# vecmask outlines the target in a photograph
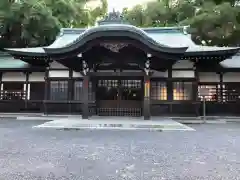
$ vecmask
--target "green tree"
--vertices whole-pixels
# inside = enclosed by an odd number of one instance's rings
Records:
[[[146,15],[145,9],[144,9],[142,5],[137,5],[132,8],[133,9],[124,8],[122,14],[123,12],[123,15],[124,19],[130,23],[130,24],[140,27],[148,26],[149,22],[148,23],[149,18]]]
[[[207,45],[229,46],[238,45],[240,39],[240,35],[239,33],[240,29],[238,17],[239,17],[239,7],[232,6],[230,3],[224,3],[217,5],[212,2],[205,2],[193,18],[184,21],[184,24],[190,24],[191,28],[192,39],[198,44],[202,44],[203,43]]]
[[[131,9],[126,9],[122,12],[127,20],[134,25],[141,26],[157,27],[158,26],[175,26],[180,22],[186,19],[186,18],[190,18],[194,16],[195,14],[195,8],[191,2],[186,0],[175,2],[168,0],[161,0],[163,1],[157,0],[159,1],[154,1],[148,2],[145,6],[141,5],[137,5],[135,6]]]
[[[58,20],[54,17],[48,9],[43,2],[35,0],[16,1],[0,0],[0,36],[1,34],[0,45],[3,47],[22,47],[38,45],[38,44],[42,45],[53,40],[55,35],[59,30],[59,24]]]
[[[25,47],[44,46],[50,44],[55,38],[61,27],[85,27],[94,23],[98,16],[102,16],[106,12],[107,6],[106,0],[102,0],[102,5],[100,8],[98,7],[90,11],[84,8],[87,2],[86,0],[17,0],[19,1],[11,0],[0,0],[0,48],[7,47]]]
[[[90,23],[90,25],[94,25],[98,19],[98,18],[102,18],[107,14],[108,6],[107,0],[101,0],[101,4],[100,6],[95,8],[96,9],[90,10],[90,14],[91,20],[89,21]]]
[[[188,0],[181,0],[177,1],[169,0],[158,0],[147,3],[146,6],[138,5],[131,9],[124,10],[124,14],[126,19],[130,19],[133,24],[139,26],[147,26],[151,27],[162,26],[169,26],[190,25],[190,33],[192,34],[192,38],[197,44],[214,45],[225,46],[229,45],[233,46],[239,45],[240,35],[240,8],[237,4],[238,1],[228,0],[216,1],[218,0],[206,0],[208,1],[198,0],[194,1]]]

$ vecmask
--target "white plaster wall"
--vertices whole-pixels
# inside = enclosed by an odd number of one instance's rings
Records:
[[[195,76],[194,75],[194,71],[188,70],[190,71],[174,71],[173,69],[172,73],[172,77],[175,78],[194,78]]]
[[[30,74],[29,77],[29,82],[44,82],[45,80],[44,81],[45,72],[34,72]]]
[[[3,73],[2,80],[4,82],[25,82],[26,80],[26,75],[24,73],[20,72],[5,72],[7,73]]]
[[[67,67],[55,61],[54,60],[51,64],[50,62],[50,68],[64,69],[69,69]]]
[[[219,74],[218,74],[214,72],[199,72],[199,81],[202,82],[220,82],[220,78]]]
[[[49,73],[49,77],[69,77],[69,71],[65,70],[50,70]]]
[[[194,66],[193,62],[192,62],[188,60],[180,60],[176,62],[172,67],[173,69],[176,68],[183,68],[181,69],[188,68],[193,68],[193,64]]]
[[[153,73],[152,77],[166,77],[164,78],[168,77],[168,71],[162,72],[157,71],[153,71]]]
[[[223,76],[223,82],[240,82],[240,73],[238,72],[227,72],[229,73],[224,73]]]
[[[73,71],[73,77],[82,77],[82,76],[80,72],[77,72]]]

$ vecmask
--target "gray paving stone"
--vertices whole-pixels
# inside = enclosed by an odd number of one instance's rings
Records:
[[[94,131],[90,130],[78,131],[59,131],[48,129],[34,130],[31,127],[42,123],[38,121],[14,121],[2,120],[0,123],[0,179],[9,180],[15,179],[22,180],[60,180],[98,180],[124,180],[128,179],[145,180],[155,179],[178,180],[238,180],[240,171],[240,147],[239,140],[240,124],[213,124],[191,125],[197,131],[173,132],[122,131]]]

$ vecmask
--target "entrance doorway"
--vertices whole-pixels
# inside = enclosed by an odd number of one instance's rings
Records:
[[[96,96],[97,104],[97,114],[101,116],[133,116],[137,117],[138,116],[142,116],[143,91],[142,84],[142,80],[137,78],[135,79],[99,79],[97,85],[97,92]]]

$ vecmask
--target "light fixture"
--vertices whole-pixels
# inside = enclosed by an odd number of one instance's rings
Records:
[[[145,67],[148,68],[150,67],[150,61],[148,59],[145,63]]]
[[[149,69],[145,68],[144,69],[144,70],[147,76],[148,74],[149,76]]]
[[[150,61],[148,59],[145,63],[145,66],[144,71],[145,71],[147,75],[149,75],[150,67]]]
[[[152,56],[152,54],[148,53],[147,56],[149,58],[153,57]]]
[[[83,65],[83,67],[84,69],[88,67],[87,66],[86,61],[82,61]]]

